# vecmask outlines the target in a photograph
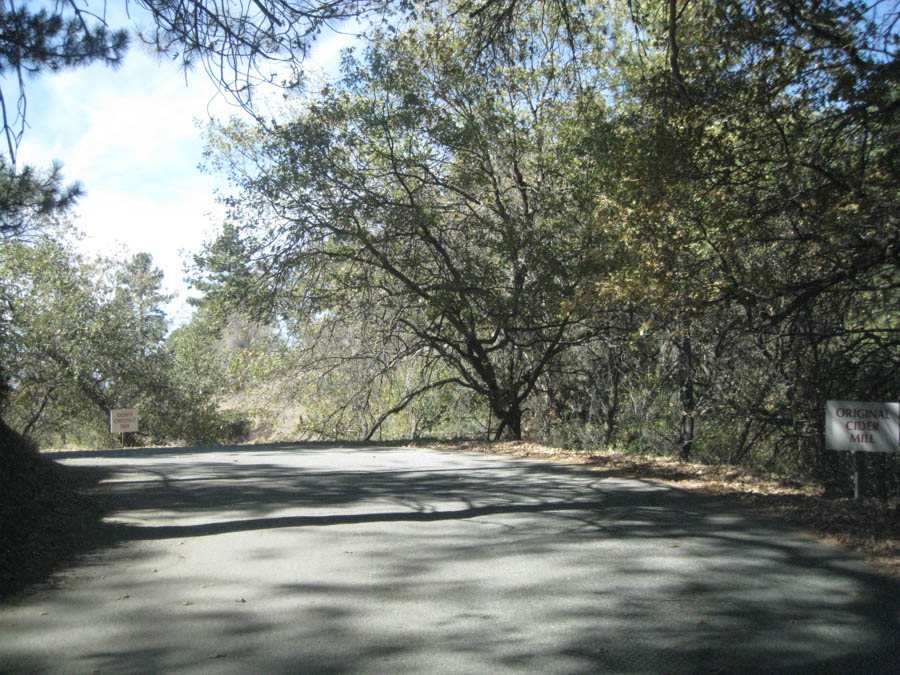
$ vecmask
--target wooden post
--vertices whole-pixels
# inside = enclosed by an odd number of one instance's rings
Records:
[[[864,497],[866,492],[865,477],[864,452],[852,451],[854,470],[854,498],[857,502]]]

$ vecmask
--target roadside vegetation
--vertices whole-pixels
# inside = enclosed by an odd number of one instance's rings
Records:
[[[830,495],[846,496],[853,476],[847,455],[823,449],[826,400],[894,401],[900,357],[898,323],[897,131],[896,8],[845,3],[656,3],[588,4],[506,3],[490,23],[450,1],[418,9],[414,18],[372,31],[363,47],[344,56],[342,80],[292,98],[262,126],[233,122],[211,125],[208,168],[228,175],[235,186],[223,231],[196,259],[196,283],[209,307],[237,309],[270,328],[285,347],[279,371],[285,395],[303,408],[298,432],[321,438],[363,439],[468,436],[678,456],[681,460],[733,464],[821,482]],[[863,458],[874,496],[900,496],[899,456],[873,453]]]
[[[309,4],[310,12],[295,16],[278,0],[252,4],[261,11],[243,22],[210,20],[199,2],[159,3],[148,39],[164,51],[202,60],[253,111],[246,86],[272,57],[289,69],[283,106],[248,120],[210,123],[206,169],[226,176],[233,186],[220,232],[193,260],[193,283],[200,295],[192,321],[176,328],[165,321],[161,274],[145,253],[128,260],[88,260],[74,252],[67,216],[80,188],[64,185],[57,166],[44,172],[15,164],[16,127],[4,116],[10,155],[0,166],[0,483],[20,484],[28,446],[110,446],[109,409],[139,407],[143,428],[135,444],[335,439],[376,441],[460,438],[534,443],[642,466],[652,474],[676,457],[680,467],[715,467],[815,486],[815,504],[842,504],[841,513],[868,513],[870,522],[898,522],[900,453],[862,453],[868,501],[850,506],[853,468],[846,454],[824,449],[824,411],[827,400],[897,401],[900,370],[900,154],[900,10],[896,2],[588,2],[499,0],[410,3]],[[0,38],[17,57],[0,63],[0,72],[19,73],[122,58],[127,40],[120,32],[93,32],[81,43],[57,42],[60,26],[30,23],[70,59],[39,48],[32,32]],[[357,48],[344,55],[340,80],[303,81],[302,57],[323,22],[353,15],[372,23]],[[3,503],[5,524],[20,506]],[[890,528],[871,537],[897,540]],[[225,2],[220,11],[246,11]]]

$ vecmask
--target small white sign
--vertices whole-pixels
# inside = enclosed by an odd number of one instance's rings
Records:
[[[119,409],[110,411],[110,433],[125,433],[138,431],[138,413],[137,409]]]
[[[900,447],[900,402],[874,402],[828,401],[826,407],[825,449],[844,451],[889,452],[897,452]]]

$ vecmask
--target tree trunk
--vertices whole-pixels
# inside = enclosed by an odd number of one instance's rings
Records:
[[[495,435],[495,440],[521,440],[522,434],[522,412],[519,400],[517,396],[511,396],[509,402],[499,402],[499,405],[491,405],[499,420],[499,425]]]
[[[683,461],[687,461],[691,455],[694,438],[694,428],[695,400],[692,374],[693,368],[692,342],[689,334],[686,329],[679,350],[679,372],[680,396],[682,412],[681,432],[679,458]]]
[[[620,395],[621,371],[617,368],[613,367],[611,389],[608,394],[607,403],[605,414],[605,430],[603,443],[605,448],[609,448],[615,439],[618,413],[620,402]]]

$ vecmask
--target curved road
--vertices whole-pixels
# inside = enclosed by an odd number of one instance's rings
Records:
[[[55,585],[21,596],[0,609],[0,672],[102,672],[547,673],[900,672],[900,586],[840,552],[805,538],[782,525],[665,486],[536,461],[396,448],[254,447],[66,453],[61,462],[99,472],[97,491],[109,506],[105,542],[69,569]]]

